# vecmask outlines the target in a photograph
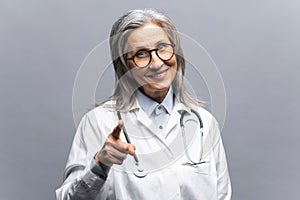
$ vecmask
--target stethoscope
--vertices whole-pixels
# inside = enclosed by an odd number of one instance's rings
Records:
[[[140,165],[139,159],[138,158],[136,154],[134,154],[133,157],[135,161],[135,170],[133,170],[134,175],[139,178],[144,178],[147,174],[144,170]],[[127,143],[131,144],[131,142],[129,138],[128,134],[126,130],[125,126],[124,124],[123,131],[124,135],[127,142]],[[123,120],[122,119],[121,115],[119,111],[117,111],[117,115],[119,120]]]
[[[203,157],[203,136],[204,138],[203,131],[203,122],[198,112],[193,109],[191,109],[191,112],[195,114],[198,119],[199,123],[200,131],[200,141],[201,145],[200,154],[199,160],[197,161],[196,162],[191,159],[187,146],[186,138],[185,133],[184,125],[183,120],[185,115],[189,114],[186,110],[182,110],[179,112],[181,115],[180,120],[180,124],[183,141],[186,154],[187,158],[191,161],[189,162],[185,162],[181,164],[185,165],[194,166],[201,164],[206,163],[206,161],[202,161]]]
[[[198,112],[191,108],[191,112],[196,115],[197,118],[199,122],[200,132],[200,141],[201,145],[200,154],[199,160],[195,161],[192,160],[187,147],[187,143],[185,133],[184,122],[184,117],[188,115],[189,114],[186,110],[182,110],[178,111],[181,116],[180,119],[180,124],[183,141],[185,151],[186,155],[189,160],[189,161],[182,163],[182,165],[195,166],[205,163],[206,163],[206,161],[202,161],[203,157],[203,122]],[[135,169],[133,170],[133,174],[137,177],[139,178],[143,178],[148,175],[146,171],[141,167],[139,160],[136,154],[133,155],[133,156],[135,163]],[[125,126],[123,128],[123,132],[127,143],[131,144],[131,142],[127,132]],[[119,120],[123,120],[119,111],[117,111],[117,115]]]

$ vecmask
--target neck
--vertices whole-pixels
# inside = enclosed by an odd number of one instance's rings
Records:
[[[140,91],[144,94],[158,103],[162,103],[162,102],[166,96],[168,92],[168,89],[156,91],[151,91],[145,90],[142,88],[140,88]]]

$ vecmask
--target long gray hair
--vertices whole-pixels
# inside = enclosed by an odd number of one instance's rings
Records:
[[[127,72],[131,72],[127,63],[126,58],[127,39],[132,31],[150,22],[157,24],[165,31],[171,43],[175,44],[174,50],[177,62],[177,70],[176,75],[172,83],[172,88],[173,92],[179,100],[179,101],[188,106],[192,105],[202,105],[202,102],[192,96],[184,86],[183,81],[185,70],[185,63],[178,33],[175,27],[167,16],[155,10],[151,9],[140,10],[136,9],[137,10],[132,10],[126,13],[122,16],[113,24],[110,36],[110,48],[116,77],[115,81],[116,85],[113,94],[109,100],[113,100],[117,103],[114,106],[116,110],[126,110],[135,104],[135,90],[139,87],[137,83]]]

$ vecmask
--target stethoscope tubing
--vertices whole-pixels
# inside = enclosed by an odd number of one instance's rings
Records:
[[[130,140],[127,132],[125,126],[123,128],[123,132],[126,140],[127,142],[127,143],[131,144],[131,141]],[[133,155],[136,165],[140,164],[139,163],[139,160],[137,156],[136,155],[136,154]],[[119,111],[117,111],[117,115],[119,120],[123,120],[122,119],[121,115]]]
[[[188,111],[184,110],[181,112],[179,113],[181,114],[180,121],[180,125],[183,138],[183,142],[186,149],[186,154],[190,162],[186,162],[182,164],[185,165],[187,165],[194,166],[199,164],[206,163],[206,161],[202,161],[203,155],[203,122],[201,118],[199,113],[196,110],[192,109],[191,108],[191,112],[196,115],[197,119],[198,118],[200,130],[201,144],[200,157],[198,162],[194,162],[191,158],[188,152],[187,146],[185,138],[184,124],[183,122],[184,116],[188,114]]]
[[[200,157],[198,162],[194,162],[189,155],[188,150],[186,149],[187,153],[186,154],[190,162],[186,162],[182,164],[185,165],[195,166],[199,164],[206,163],[206,161],[202,161],[203,153],[203,122],[198,112],[193,109],[191,109],[191,112],[195,114],[198,119],[199,123],[200,130],[201,136],[200,134],[201,140],[201,146]],[[135,165],[136,165],[138,171],[133,173],[137,176],[137,177],[142,178],[146,176],[148,174],[142,171],[145,171],[139,167],[139,160],[135,153],[133,156],[133,157],[135,161]],[[181,116],[180,117],[180,125],[182,132],[184,146],[187,148],[186,140],[185,140],[184,121],[183,123],[184,116],[188,114],[188,111],[184,110],[180,112]],[[127,132],[125,126],[123,128],[123,132],[127,143],[131,144],[131,142]],[[117,115],[119,120],[123,120],[122,119],[120,112],[121,111],[117,111]]]

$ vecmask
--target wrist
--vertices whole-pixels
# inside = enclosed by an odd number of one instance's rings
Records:
[[[96,158],[92,159],[90,167],[91,172],[92,172],[98,176],[100,178],[104,180],[106,180],[109,172],[110,171],[110,167],[107,167],[105,166],[100,162],[96,159],[94,159]]]
[[[106,169],[109,169],[110,167],[110,166],[103,164],[98,158],[97,153],[94,157],[94,159],[93,159],[95,164],[102,167]]]

